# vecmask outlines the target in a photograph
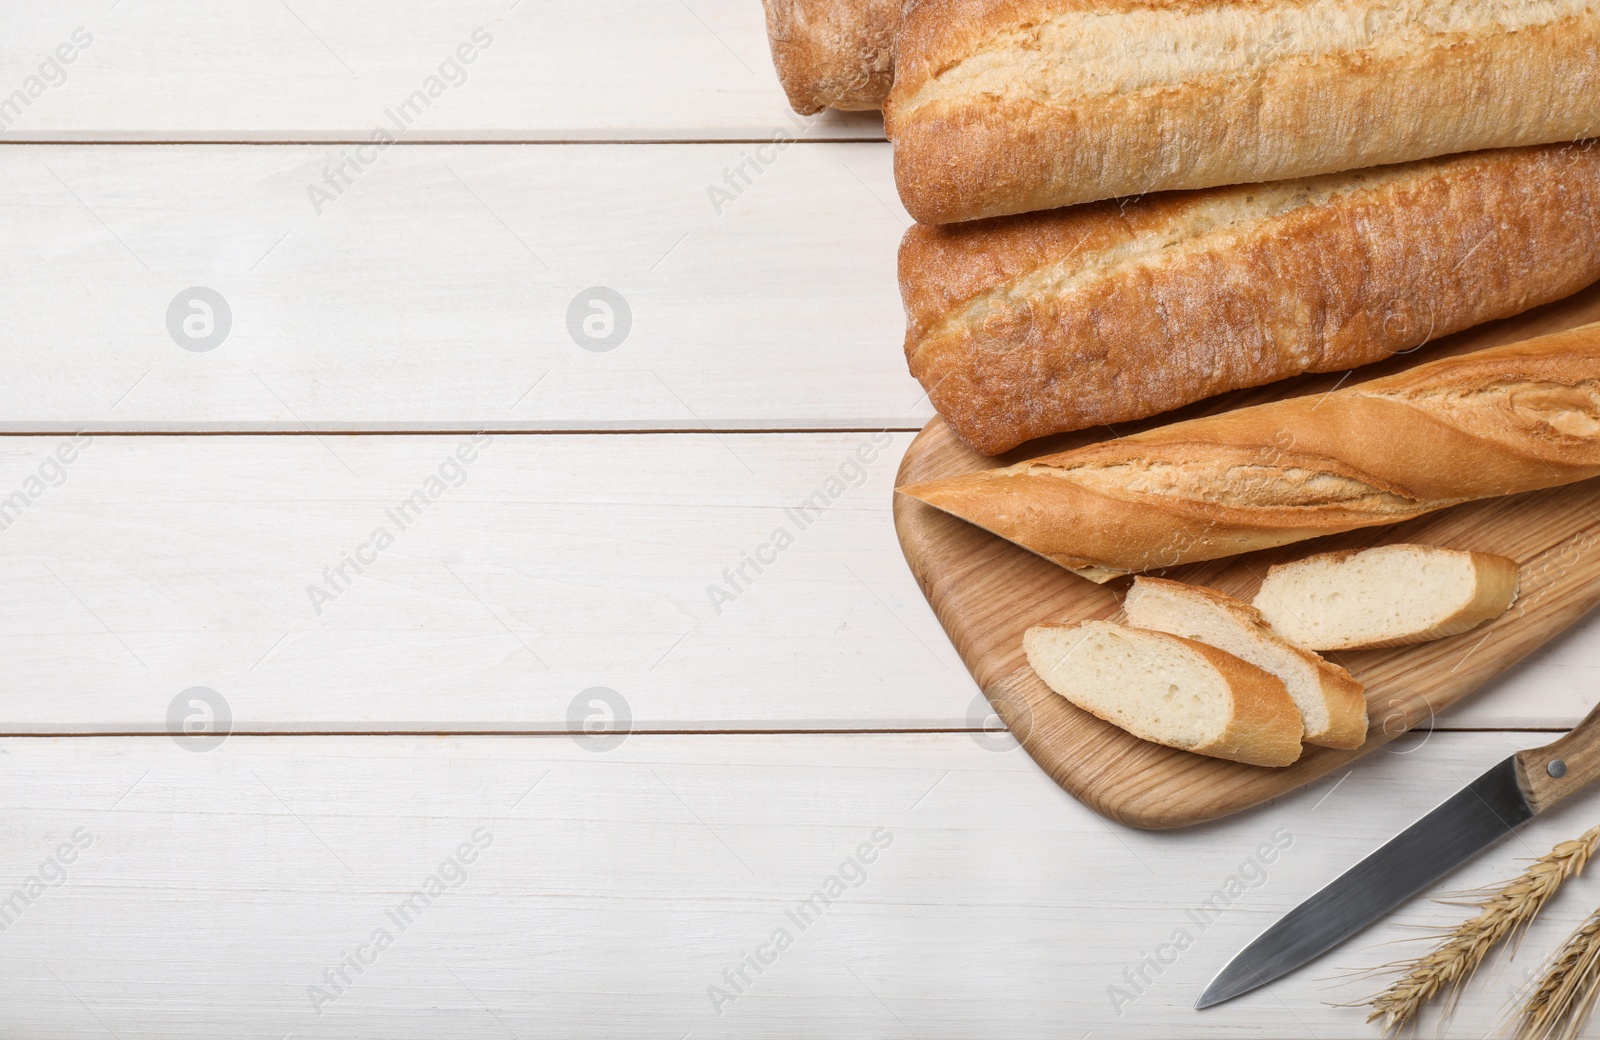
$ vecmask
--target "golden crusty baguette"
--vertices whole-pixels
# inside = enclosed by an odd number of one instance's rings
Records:
[[[1083,576],[1102,582],[1120,574],[1237,554],[1346,530],[1391,524],[1462,502],[1552,487],[1600,475],[1600,322],[1552,335],[1436,361],[1347,388],[1202,417],[1001,468],[901,487],[903,493],[1000,535]]]
[[[1281,180],[1472,150],[1573,140],[1600,134],[1600,6],[1589,0],[949,0],[925,0],[906,15],[896,43],[896,80],[884,110],[902,202],[917,221],[943,223],[1037,210],[1153,191]]]
[[[953,431],[980,453],[997,454],[1038,436],[1142,418],[1221,392],[1307,372],[1334,371],[1372,362],[1464,328],[1562,298],[1600,278],[1600,147],[1593,141],[1481,152],[1303,180],[1175,193],[956,225],[914,225],[900,249],[900,285],[909,323],[905,344],[909,367]]]
[[[828,108],[847,110],[876,110],[887,97],[893,78],[893,44],[904,0],[764,0],[769,41],[777,74],[794,111],[806,116]]]

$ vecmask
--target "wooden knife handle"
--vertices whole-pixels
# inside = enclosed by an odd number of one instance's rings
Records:
[[[1600,776],[1600,706],[1596,706],[1574,729],[1555,741],[1542,747],[1525,750],[1516,754],[1520,784],[1533,812],[1539,814],[1586,788]]]

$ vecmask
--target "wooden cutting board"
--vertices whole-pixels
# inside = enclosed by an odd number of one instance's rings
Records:
[[[894,517],[902,549],[931,606],[983,692],[1021,744],[1057,783],[1101,814],[1131,826],[1155,829],[1182,827],[1232,813],[1295,789],[1422,725],[1559,633],[1600,602],[1600,483],[1600,478],[1580,484],[1460,506],[1405,523],[1331,536],[1221,560],[1169,568],[1159,574],[1252,598],[1268,565],[1314,552],[1405,541],[1505,554],[1521,564],[1521,595],[1510,613],[1458,637],[1415,646],[1331,654],[1367,686],[1371,736],[1361,749],[1345,751],[1308,747],[1300,762],[1279,770],[1210,758],[1141,741],[1054,695],[1032,672],[1021,648],[1023,632],[1041,621],[1114,617],[1131,578],[1096,585],[1000,538],[914,500],[896,495]],[[1362,369],[1352,378],[1369,379],[1428,360],[1600,321],[1599,285],[1558,304],[1451,337],[1400,358]],[[936,417],[915,437],[898,471],[897,486],[989,468],[1114,436],[1106,427],[1031,443],[1002,457],[974,454]],[[1351,375],[1306,377],[1220,397],[1157,420],[1117,427],[1116,434],[1262,401],[1329,390]]]

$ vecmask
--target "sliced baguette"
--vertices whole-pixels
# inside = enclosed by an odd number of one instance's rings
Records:
[[[1300,716],[1282,681],[1259,668],[1214,647],[1177,636],[1129,628],[1106,621],[1087,621],[1077,624],[1043,624],[1026,631],[1023,644],[1031,667],[1052,690],[1090,713],[1142,739],[1204,755],[1261,766],[1287,766],[1300,758],[1302,729]]]
[[[1457,635],[1505,612],[1517,598],[1518,564],[1505,557],[1428,545],[1394,544],[1367,549],[1324,553],[1270,568],[1253,603],[1275,631],[1289,641],[1311,650],[1361,649],[1406,645]]]
[[[1123,605],[1130,625],[1188,638],[1223,650],[1281,679],[1301,716],[1307,743],[1343,749],[1357,748],[1366,740],[1367,720],[1364,687],[1346,669],[1327,661],[1314,652],[1295,646],[1273,632],[1258,610],[1244,602],[1214,590],[1160,578],[1136,577]]]

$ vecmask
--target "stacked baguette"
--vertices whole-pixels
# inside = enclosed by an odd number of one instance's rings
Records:
[[[1600,64],[1600,6],[1589,0],[1214,0],[765,0],[776,67],[796,109],[883,107],[902,201],[920,223],[908,231],[899,256],[908,364],[952,429],[978,452],[995,454],[1048,434],[1143,418],[1231,389],[1368,364],[1453,332],[1562,298],[1600,279]]]
[[[864,0],[766,0],[776,64],[796,109],[882,106],[901,200],[915,219],[898,258],[908,365],[951,430],[979,453],[997,454],[1047,435],[1139,420],[1228,391],[1307,373],[1347,370],[1405,353],[1446,335],[1563,298],[1600,280],[1600,9],[1592,0]],[[1155,429],[1005,467],[900,488],[901,492],[983,527],[1094,581],[1413,518],[1454,504],[1600,476],[1600,325],[1429,364],[1313,398],[1291,399]],[[1350,714],[1334,711],[1336,677],[1299,653],[1329,636],[1301,630],[1296,653],[1278,646],[1297,584],[1375,563],[1328,560],[1277,576],[1274,596],[1252,608],[1145,586],[1129,602],[1153,610],[1137,638],[1087,627],[1039,633],[1039,647],[1094,647],[1109,660],[1204,617],[1210,641],[1282,686],[1309,742],[1350,740]],[[1422,554],[1447,589],[1430,631],[1450,632],[1515,596],[1515,566]],[[1162,642],[1168,664],[1233,689],[1244,680],[1202,652]],[[1373,645],[1396,621],[1359,610],[1328,614],[1348,646]],[[1237,734],[1221,722],[1198,743],[1234,748]]]
[[[900,282],[908,317],[907,362],[953,430],[979,452],[994,454],[1047,434],[1143,418],[1231,389],[1370,363],[1481,322],[1520,313],[1600,279],[1600,87],[1600,7],[1591,0],[1216,0],[927,0],[906,13],[897,37],[894,86],[884,108],[902,201],[917,220],[901,247]]]

